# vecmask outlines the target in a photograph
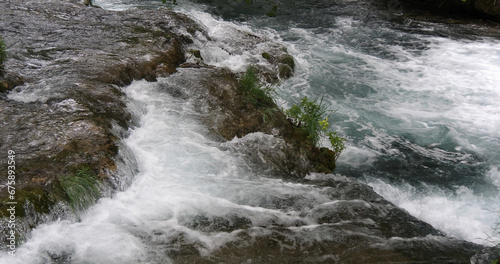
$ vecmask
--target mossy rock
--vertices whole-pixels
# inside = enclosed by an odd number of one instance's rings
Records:
[[[271,59],[271,55],[269,53],[265,52],[263,54],[262,52],[262,57],[267,60],[270,61]]]
[[[277,61],[281,64],[283,64],[288,66],[293,70],[295,70],[295,62],[293,56],[287,54],[283,56]]]
[[[195,57],[203,61],[203,59],[201,55],[201,51],[199,50],[195,50],[191,49],[189,52]]]
[[[271,101],[272,105],[267,104],[249,102],[242,86],[242,81],[238,79],[238,76],[228,71],[219,70],[213,72],[204,83],[211,97],[207,101],[220,112],[209,124],[217,134],[228,140],[232,140],[235,136],[241,138],[248,134],[256,132],[262,132],[266,134],[281,137],[286,143],[281,151],[282,154],[260,152],[269,164],[274,164],[272,169],[276,174],[288,178],[301,178],[311,172],[332,172],[335,168],[335,153],[328,149],[317,149],[302,130],[294,128],[292,124],[275,103]],[[251,86],[257,82],[256,78],[249,78],[249,85],[243,82],[244,86]]]
[[[10,195],[6,191],[1,193],[0,198],[2,201],[16,202],[15,208],[16,210],[16,217],[24,217],[26,214],[25,210],[24,205],[28,202],[32,204],[34,209],[37,213],[45,214],[49,213],[51,208],[56,202],[50,196],[46,189],[42,186],[35,186],[37,185],[15,190],[17,191],[11,196],[15,199],[10,199]],[[11,205],[4,202],[0,206],[0,217],[8,217],[7,210]]]
[[[327,173],[331,173],[335,170],[336,166],[335,160],[336,160],[335,152],[327,148],[322,147],[324,148],[315,148],[311,151],[310,158],[314,165],[316,173],[317,172]]]
[[[279,70],[279,77],[282,79],[287,79],[292,77],[294,73],[293,69],[287,65],[283,64],[279,64],[278,68]]]
[[[11,90],[17,86],[24,84],[25,81],[23,77],[17,74],[9,72],[4,72],[0,69],[0,80],[0,93],[3,93]]]
[[[278,65],[279,77],[282,79],[287,79],[293,76],[295,68],[295,63],[294,59],[291,55],[287,54],[285,55],[284,55],[278,59]]]

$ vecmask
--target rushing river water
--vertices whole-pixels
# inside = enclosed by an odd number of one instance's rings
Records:
[[[334,129],[347,139],[347,148],[340,157],[335,177],[353,177],[370,185],[383,197],[451,236],[481,244],[491,245],[487,239],[499,218],[500,202],[500,40],[480,37],[466,38],[431,23],[391,22],[380,12],[358,4],[325,3],[325,5],[291,4],[289,9],[279,5],[277,17],[263,16],[261,11],[250,8],[240,13],[237,8],[214,8],[183,0],[176,9],[189,15],[204,25],[215,43],[195,42],[206,63],[242,71],[252,62],[259,61],[253,53],[231,54],[231,28],[246,31],[282,43],[297,61],[296,76],[281,83],[279,102],[286,108],[306,95],[312,98],[324,98],[335,112],[330,119]],[[181,70],[171,78],[160,79],[158,83],[137,81],[124,89],[129,99],[128,107],[139,123],[124,141],[138,161],[139,172],[129,189],[111,198],[102,199],[84,214],[80,222],[62,221],[42,226],[34,230],[32,237],[18,251],[17,263],[34,263],[57,259],[77,263],[168,263],[170,259],[168,252],[178,245],[179,233],[185,243],[195,245],[202,255],[231,241],[238,242],[237,234],[223,231],[236,229],[240,226],[295,225],[309,221],[300,213],[331,200],[320,188],[265,177],[266,173],[250,166],[237,153],[241,141],[252,141],[253,137],[265,139],[266,135],[256,134],[224,143],[216,141],[200,120],[203,114],[197,111],[190,100],[174,98],[161,90],[190,75]],[[94,2],[106,9],[155,8],[160,5],[153,1],[100,0]],[[256,228],[254,232],[266,233],[265,229]],[[222,14],[225,20],[212,14]]]
[[[443,25],[412,22],[409,18],[403,23],[391,23],[383,20],[385,13],[368,10],[359,5],[343,8],[332,4],[329,9],[321,5],[309,7],[305,5],[286,10],[276,18],[246,17],[245,25],[269,37],[283,42],[298,62],[297,76],[282,84],[282,96],[285,106],[296,102],[305,95],[314,98],[324,97],[336,112],[332,117],[334,127],[348,140],[347,149],[340,157],[337,173],[354,177],[366,182],[384,197],[450,235],[479,243],[488,244],[486,239],[499,218],[500,202],[500,104],[500,40],[470,36],[466,38]]]
[[[402,22],[389,22],[399,17],[400,6],[390,3],[378,10],[366,3],[355,3],[338,1],[281,3],[277,17],[265,17],[262,10],[229,5],[224,1],[214,1],[215,6],[204,7],[186,1],[178,8],[205,24],[213,36],[221,42],[219,47],[200,47],[209,64],[241,70],[252,60],[251,56],[231,56],[223,50],[230,37],[224,31],[231,27],[252,31],[284,44],[297,61],[298,67],[295,78],[282,83],[280,96],[285,107],[297,102],[306,95],[312,98],[324,98],[336,112],[331,118],[335,129],[348,139],[347,148],[339,159],[337,173],[357,178],[368,183],[382,196],[449,235],[483,244],[490,244],[486,240],[491,233],[491,229],[499,219],[500,203],[500,104],[500,40],[473,35],[473,29],[465,32],[440,24],[417,22],[407,19]],[[134,1],[101,1],[106,7],[119,9],[134,7]],[[208,13],[220,14],[234,23],[223,22]],[[263,4],[266,13],[268,5]]]

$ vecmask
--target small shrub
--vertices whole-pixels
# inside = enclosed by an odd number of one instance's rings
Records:
[[[335,152],[335,160],[337,160],[343,150],[345,150],[345,143],[344,145],[345,138],[340,137],[336,134],[339,132],[328,132],[327,135],[329,139],[334,152]]]
[[[321,135],[324,130],[325,126],[325,121],[327,124],[327,114],[328,108],[322,103],[322,99],[320,102],[312,101],[306,96],[301,100],[299,104],[295,104],[289,109],[284,112],[291,119],[293,124],[299,129],[305,132],[308,138],[314,145],[318,145]],[[325,127],[328,129],[328,126]]]
[[[59,180],[62,188],[67,195],[70,201],[70,205],[76,210],[81,210],[86,208],[95,203],[96,200],[100,197],[100,193],[97,187],[98,182],[91,169],[89,168],[85,168],[77,171],[75,174],[71,175],[62,176]]]
[[[335,153],[335,160],[339,157],[340,153],[345,149],[344,143],[345,139],[337,135],[337,132],[328,132],[330,125],[327,118],[332,111],[328,110],[328,106],[324,104],[322,98],[319,102],[310,100],[307,96],[302,99],[298,105],[296,104],[284,112],[292,122],[294,126],[304,132],[314,146],[318,146],[321,139],[327,136]]]

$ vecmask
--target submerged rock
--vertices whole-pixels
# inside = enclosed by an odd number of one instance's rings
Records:
[[[10,72],[6,72],[8,73],[2,74],[0,76],[0,93],[4,93],[13,89],[17,86],[22,85],[25,81],[23,77],[17,74]]]

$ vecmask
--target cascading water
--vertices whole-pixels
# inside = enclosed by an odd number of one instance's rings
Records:
[[[297,75],[281,84],[280,99],[284,106],[290,105],[306,95],[312,98],[324,98],[337,112],[329,119],[348,141],[348,147],[338,162],[337,175],[330,175],[340,181],[350,181],[344,176],[353,177],[366,182],[385,198],[451,236],[487,245],[491,244],[486,239],[498,217],[500,201],[499,147],[500,107],[494,103],[500,99],[500,44],[497,40],[485,38],[473,41],[432,36],[432,28],[398,28],[365,14],[361,17],[350,9],[324,11],[324,7],[311,8],[301,14],[315,14],[319,9],[326,18],[305,20],[303,16],[268,18],[247,16],[245,25],[217,20],[198,4],[182,3],[178,9],[193,16],[208,28],[216,44],[204,45],[202,40],[196,40],[206,63],[242,70],[249,64],[263,59],[241,51],[236,56],[230,52],[230,35],[224,34],[229,27],[253,31],[283,43],[298,62]],[[310,236],[327,240],[328,233],[315,230],[319,222],[312,216],[323,207],[343,205],[328,194],[328,188],[273,179],[265,171],[252,167],[238,151],[243,143],[272,136],[256,133],[228,142],[219,142],[201,122],[205,115],[192,100],[173,96],[165,91],[194,75],[181,68],[178,73],[154,83],[137,81],[124,89],[129,99],[128,107],[138,121],[125,142],[137,159],[139,173],[129,188],[111,198],[102,199],[82,215],[80,222],[61,221],[42,225],[34,229],[31,238],[18,249],[15,259],[3,254],[0,263],[43,263],[52,261],[78,263],[170,263],[173,256],[190,249],[205,257],[231,243],[240,244],[272,232],[269,226],[286,227],[296,233],[314,230]],[[130,8],[136,1],[102,1],[94,1],[105,8],[120,10]],[[353,199],[352,206],[372,209],[373,205]],[[291,242],[297,234],[283,233]],[[324,259],[334,261],[337,256],[328,256]],[[281,248],[293,247],[288,244],[279,244]],[[374,221],[362,219],[368,226]],[[302,11],[304,6],[292,6]],[[140,5],[154,6],[153,2]]]
[[[222,15],[245,21],[245,27],[250,27],[271,39],[282,41],[298,62],[297,76],[283,83],[280,96],[285,107],[297,102],[306,95],[312,98],[322,98],[336,111],[330,120],[348,141],[348,147],[340,157],[336,172],[365,181],[384,197],[450,235],[482,244],[491,245],[492,228],[499,221],[500,201],[499,183],[500,109],[497,103],[500,99],[500,40],[471,35],[464,39],[463,33],[438,24],[417,23],[408,18],[403,24],[386,22],[387,13],[367,8],[365,4],[356,4],[339,8],[335,5],[325,6],[302,2],[292,4],[282,3],[282,15],[277,17],[252,16],[250,11],[223,8]],[[202,20],[204,24],[214,23],[191,9],[187,13]]]
[[[236,229],[249,226],[292,225],[303,221],[293,212],[306,208],[311,204],[320,204],[329,200],[327,196],[306,185],[287,183],[280,180],[262,178],[263,173],[248,167],[242,158],[234,155],[229,149],[237,149],[239,140],[223,143],[211,140],[207,129],[199,120],[203,114],[197,113],[189,100],[177,99],[165,93],[162,88],[170,85],[167,79],[154,83],[137,81],[125,89],[130,99],[129,108],[140,120],[139,124],[125,141],[136,156],[140,171],[130,188],[112,198],[103,199],[81,216],[81,222],[62,221],[40,226],[33,231],[32,238],[16,252],[16,258],[4,255],[0,259],[10,263],[43,263],[55,260],[74,263],[145,263],[149,261],[156,263],[170,263],[168,251],[175,251],[179,244],[176,240],[182,239],[185,243],[194,245],[204,254],[231,241],[238,241],[238,232],[230,233]],[[293,200],[282,205],[276,204],[273,209],[268,206],[273,203],[272,198],[281,199],[285,196]],[[186,78],[189,73],[181,74],[176,79]],[[250,137],[267,137],[263,134],[254,134]]]

